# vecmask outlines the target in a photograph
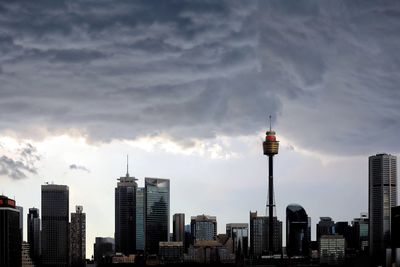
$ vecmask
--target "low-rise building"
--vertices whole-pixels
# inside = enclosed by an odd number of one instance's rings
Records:
[[[180,242],[160,242],[159,245],[159,256],[161,263],[167,264],[170,263],[179,263],[183,262],[183,260],[184,246],[182,241],[178,241]]]
[[[322,235],[320,238],[319,248],[320,254],[320,264],[335,265],[340,265],[344,263],[345,257],[345,238],[341,235]]]

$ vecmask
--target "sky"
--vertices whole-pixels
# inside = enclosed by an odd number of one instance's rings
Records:
[[[262,142],[269,127],[268,115],[272,115],[272,125],[280,142],[280,150],[274,161],[275,196],[278,219],[285,221],[285,207],[293,202],[302,205],[312,220],[312,234],[315,239],[315,225],[321,216],[330,216],[336,221],[350,221],[368,210],[368,156],[380,153],[399,155],[400,107],[400,34],[400,1],[388,1],[124,1],[97,0],[31,1],[0,1],[0,193],[16,199],[17,204],[24,207],[24,221],[29,207],[41,207],[41,185],[46,182],[69,185],[71,213],[81,204],[87,217],[87,257],[91,257],[95,236],[114,236],[114,189],[118,178],[126,174],[126,155],[129,154],[129,173],[139,179],[139,186],[143,186],[145,176],[171,179],[171,214],[184,212],[188,224],[192,215],[205,214],[217,216],[219,233],[225,233],[225,223],[248,222],[250,209],[264,216],[267,193],[267,159],[262,152]]]

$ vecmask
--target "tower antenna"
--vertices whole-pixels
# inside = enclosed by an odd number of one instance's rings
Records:
[[[126,174],[128,178],[129,176],[129,156],[127,153],[127,174]]]
[[[272,126],[271,119],[271,115],[269,115],[270,131],[272,131]]]

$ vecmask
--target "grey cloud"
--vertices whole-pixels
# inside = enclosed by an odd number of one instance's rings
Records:
[[[81,165],[71,164],[69,167],[70,170],[78,170],[88,172],[90,172],[90,170],[84,166]]]
[[[399,105],[400,99],[399,82],[400,56],[397,52],[400,42],[397,31],[400,26],[400,20],[396,15],[400,10],[399,3],[387,2],[377,4],[373,2],[265,1],[246,3],[238,1],[121,1],[116,4],[111,1],[44,1],[38,2],[0,2],[2,13],[0,20],[0,59],[1,63],[0,84],[0,130],[11,130],[24,137],[39,138],[42,133],[56,134],[75,129],[97,141],[107,141],[120,138],[132,139],[145,135],[167,134],[184,145],[191,144],[191,138],[213,138],[217,135],[243,135],[252,134],[265,128],[268,114],[278,121],[278,132],[299,147],[334,154],[350,154],[370,153],[379,150],[400,151],[394,134],[400,130]]]

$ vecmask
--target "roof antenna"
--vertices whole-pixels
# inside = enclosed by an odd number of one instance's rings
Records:
[[[128,172],[129,169],[129,165],[128,167],[129,161],[129,157],[127,153],[127,172],[126,176],[129,177],[129,170]]]
[[[271,119],[271,115],[269,115],[270,129],[271,132],[272,130]]]

